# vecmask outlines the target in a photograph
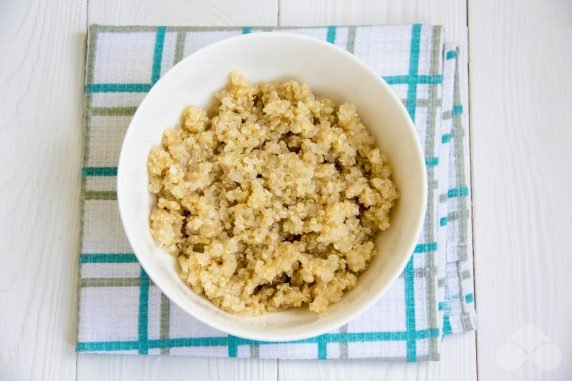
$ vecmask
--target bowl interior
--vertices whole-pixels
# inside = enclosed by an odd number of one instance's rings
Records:
[[[156,84],[145,98],[133,118],[125,137],[120,157],[118,176],[118,199],[122,221],[129,241],[140,262],[155,284],[178,306],[196,318],[213,327],[241,337],[268,341],[301,339],[331,330],[345,323],[371,305],[401,273],[413,249],[420,231],[425,210],[426,196],[426,181],[423,155],[412,124],[402,104],[379,76],[350,54],[330,44],[306,37],[280,33],[260,33],[232,38],[210,46],[190,56],[177,65]],[[177,276],[175,259],[163,252],[154,242],[148,230],[148,217],[152,200],[147,188],[146,158],[151,147],[160,143],[163,129],[178,125],[183,108],[188,105],[207,107],[212,100],[212,95],[226,84],[229,73],[235,70],[241,72],[252,82],[293,79],[309,84],[314,93],[332,98],[336,102],[350,101],[357,105],[359,115],[377,140],[379,147],[389,158],[394,171],[393,177],[402,196],[391,214],[391,228],[377,237],[378,254],[373,259],[367,271],[360,276],[357,287],[347,294],[324,314],[319,316],[304,309],[290,310],[254,318],[231,315],[220,310],[204,298],[193,293]]]

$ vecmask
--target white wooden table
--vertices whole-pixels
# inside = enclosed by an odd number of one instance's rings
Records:
[[[398,0],[167,0],[1,0],[0,9],[0,239],[0,380],[191,380],[209,379],[272,380],[403,379],[430,380],[572,379],[572,298],[568,292],[572,262],[572,54],[572,0]],[[82,125],[83,77],[87,24],[263,25],[393,24],[416,22],[445,25],[447,37],[462,44],[464,102],[469,106],[472,144],[476,297],[479,331],[445,339],[441,362],[412,364],[365,361],[278,361],[79,355],[75,351]],[[496,356],[512,334],[524,326],[531,330],[508,357],[500,359]],[[509,371],[523,349],[535,360]],[[555,352],[546,352],[546,341],[563,356],[558,366]],[[544,345],[533,345],[540,336]]]

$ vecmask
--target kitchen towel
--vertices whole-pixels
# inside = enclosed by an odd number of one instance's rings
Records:
[[[341,26],[299,28],[269,27],[206,28],[151,26],[108,26],[94,25],[89,28],[85,86],[85,116],[84,161],[82,171],[83,199],[77,352],[186,355],[193,356],[289,359],[350,359],[367,358],[391,361],[410,361],[438,360],[443,336],[475,329],[476,319],[474,304],[468,130],[461,102],[458,69],[459,50],[454,44],[444,43],[444,30],[439,26],[414,24],[393,26]],[[275,343],[258,342],[228,335],[199,322],[183,312],[163,295],[139,265],[126,239],[120,222],[116,198],[117,161],[124,134],[139,103],[157,80],[181,59],[199,49],[222,39],[245,33],[270,32],[274,30],[305,35],[327,41],[351,52],[381,75],[401,99],[415,124],[419,139],[424,148],[428,179],[428,206],[423,230],[413,254],[403,273],[385,295],[370,309],[343,327],[320,336],[295,342]]]

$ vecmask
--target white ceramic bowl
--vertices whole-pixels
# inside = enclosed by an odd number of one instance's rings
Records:
[[[352,55],[334,45],[307,37],[283,33],[257,33],[231,38],[209,46],[191,55],[175,66],[152,88],[137,110],[127,131],[120,155],[117,182],[118,200],[122,222],[129,241],[139,261],[154,283],[175,303],[186,312],[208,325],[236,336],[262,341],[283,341],[307,338],[321,334],[341,326],[367,309],[383,294],[403,270],[413,250],[420,232],[426,208],[426,176],[423,154],[412,123],[403,105],[387,84],[371,69]],[[177,275],[176,260],[161,250],[154,242],[149,232],[148,221],[152,198],[147,189],[148,178],[146,169],[147,155],[152,146],[160,143],[164,129],[178,125],[182,111],[187,104],[205,108],[212,100],[212,95],[226,84],[229,73],[235,70],[242,72],[250,82],[293,79],[309,84],[314,93],[328,97],[337,102],[350,101],[357,105],[359,115],[375,137],[381,150],[389,157],[394,172],[393,177],[402,196],[391,214],[391,227],[377,237],[378,254],[374,258],[354,289],[344,295],[341,301],[330,306],[326,314],[318,315],[305,309],[294,309],[254,318],[231,315],[215,307],[207,299],[192,292]]]

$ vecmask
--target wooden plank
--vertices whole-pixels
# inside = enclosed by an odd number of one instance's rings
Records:
[[[314,380],[356,380],[365,381],[392,380],[396,379],[405,380],[460,380],[467,381],[476,380],[475,343],[475,333],[471,332],[464,335],[458,335],[445,338],[446,342],[443,346],[441,362],[426,362],[417,364],[395,363],[386,363],[377,361],[361,360],[335,360],[319,362],[311,361],[279,361],[279,381]]]
[[[256,25],[276,25],[278,10],[277,0],[245,0],[241,1],[225,0],[214,0],[210,1],[194,0],[187,1],[181,0],[156,1],[152,0],[89,0],[89,24],[132,25],[169,25],[198,26],[233,26]]]
[[[277,380],[278,376],[278,368],[277,361],[273,360],[245,359],[214,359],[209,362],[211,373],[211,379],[214,380],[226,381],[233,380],[239,381],[260,380]]]
[[[572,34],[572,5],[570,1],[513,0],[509,1],[480,0],[470,2],[471,84],[471,99],[473,151],[473,181],[474,199],[477,299],[479,310],[478,352],[479,376],[484,380],[559,380],[570,379],[572,364],[569,360],[572,349],[572,299],[566,286],[570,280],[571,257],[572,205],[568,200],[572,189],[572,178],[570,174],[572,130],[572,51],[570,41]],[[517,345],[509,343],[509,338],[521,328],[523,336],[512,338]],[[527,360],[523,365],[519,367],[519,360]]]
[[[124,355],[99,355],[80,354],[78,358],[77,380],[86,381],[115,380],[131,381],[174,380],[190,379],[195,380],[218,380],[222,381],[235,380],[275,380],[277,376],[277,368],[276,361],[269,360],[223,359],[210,359],[192,358],[184,356],[151,356],[147,357]]]
[[[211,380],[216,378],[211,377],[212,373],[211,361],[207,359],[190,358],[179,356],[149,356],[149,357],[125,355],[98,355],[80,354],[78,357],[77,380],[84,381],[115,380],[122,380],[127,381],[136,380],[140,381],[163,380],[180,380],[188,378],[195,380]]]
[[[197,0],[187,1],[173,0],[158,2],[151,0],[124,0],[120,2],[113,0],[89,0],[89,24],[138,25],[175,25],[200,26],[272,25],[276,25],[278,12],[277,1],[259,0],[235,1],[231,0],[201,1]],[[204,379],[215,380],[275,380],[277,376],[277,362],[272,360],[202,359],[170,356],[150,357],[102,355],[79,355],[78,360],[78,381],[109,379],[134,380],[158,380],[191,378],[198,380]]]
[[[147,357],[132,355],[100,355],[80,354],[78,357],[77,380],[84,381],[115,380],[123,380],[127,381],[136,380],[144,381],[157,380],[176,380],[188,378],[199,380],[204,380],[209,379],[209,360],[172,356],[151,356]]]
[[[147,357],[126,355],[100,355],[80,354],[78,358],[77,379],[83,381],[97,381],[103,379],[114,379],[142,381],[162,380],[166,377],[177,380],[192,375],[192,379],[201,380],[275,380],[277,376],[277,362],[272,360],[242,359],[217,359],[195,358],[183,356],[151,356]]]
[[[114,379],[142,381],[162,380],[166,377],[176,380],[191,376],[197,380],[275,380],[277,376],[277,362],[272,360],[242,359],[207,359],[182,356],[151,356],[147,357],[124,355],[96,355],[82,354],[78,356],[77,380],[86,381],[97,381],[103,379]]]
[[[75,375],[76,288],[77,258],[79,243],[79,199],[82,140],[82,87],[86,1],[66,0],[55,2],[30,0],[5,2],[0,7],[0,91],[0,170],[3,179],[0,188],[0,228],[3,248],[0,252],[0,380],[73,380]]]

